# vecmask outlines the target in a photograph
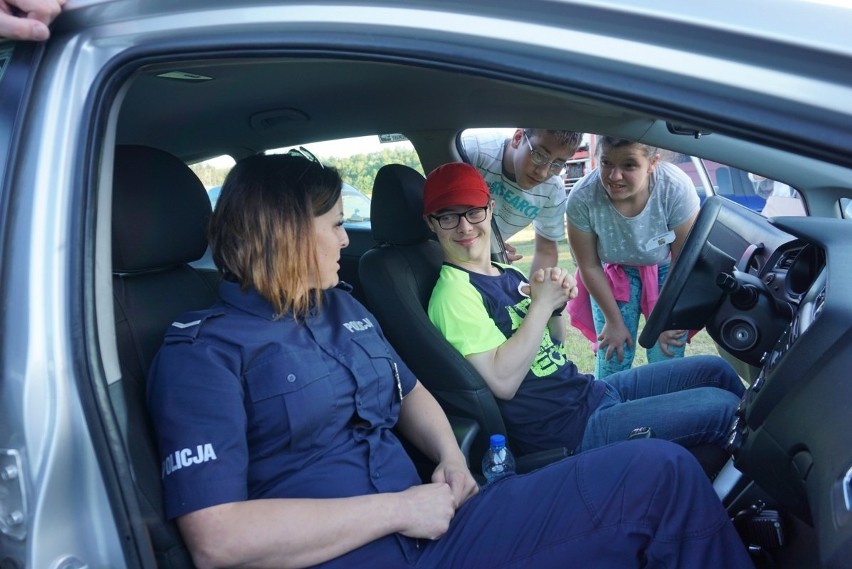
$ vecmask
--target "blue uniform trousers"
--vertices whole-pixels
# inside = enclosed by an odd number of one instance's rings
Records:
[[[666,440],[646,439],[619,443],[559,461],[529,474],[512,476],[488,486],[459,509],[446,535],[435,541],[418,540],[416,554],[407,559],[395,539],[381,539],[331,562],[339,567],[414,567],[419,569],[504,568],[576,568],[615,569],[638,568],[730,569],[753,568],[748,554],[702,469],[688,452]]]

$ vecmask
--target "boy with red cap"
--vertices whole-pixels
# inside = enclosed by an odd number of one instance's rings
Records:
[[[565,268],[547,267],[536,270],[529,281],[519,269],[491,261],[490,238],[493,201],[483,179],[474,167],[464,163],[447,163],[429,173],[424,188],[424,219],[439,240],[444,253],[444,264],[428,305],[429,317],[448,340],[478,370],[495,396],[514,445],[522,454],[561,447],[575,453],[626,439],[635,428],[648,427],[658,437],[689,447],[705,444],[723,445],[736,408],[745,390],[734,369],[718,356],[695,356],[648,365],[611,375],[604,381],[579,372],[564,350],[566,327],[563,314],[566,302],[576,294],[576,282]]]

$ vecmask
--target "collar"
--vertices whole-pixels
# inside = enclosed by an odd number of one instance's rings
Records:
[[[277,316],[272,305],[258,294],[255,288],[250,288],[242,291],[239,283],[228,281],[223,279],[220,284],[220,296],[224,302],[240,310],[270,321],[275,320]]]
[[[278,319],[278,315],[274,312],[274,307],[266,300],[252,287],[244,291],[240,287],[239,283],[223,279],[220,284],[220,296],[224,302],[240,310],[270,321]],[[335,288],[350,294],[354,287],[343,281],[339,281]]]

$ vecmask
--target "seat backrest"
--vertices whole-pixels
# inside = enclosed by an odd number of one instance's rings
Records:
[[[157,447],[146,405],[145,392],[146,377],[152,360],[162,342],[167,327],[181,313],[210,306],[218,299],[217,274],[213,271],[192,268],[187,264],[202,257],[207,247],[206,230],[211,208],[205,189],[193,172],[177,158],[160,150],[138,146],[120,146],[116,148],[113,184],[112,238],[113,289],[118,352],[122,379],[109,386],[133,469],[140,507],[160,568],[189,568],[193,565],[175,524],[165,519]]]
[[[359,275],[368,307],[377,318],[389,341],[427,389],[434,395],[447,414],[475,420],[481,428],[471,447],[472,469],[478,470],[478,460],[487,449],[489,433],[507,433],[495,398],[480,375],[455,348],[450,345],[429,319],[427,313],[428,303],[443,261],[441,248],[422,219],[424,176],[405,165],[393,164],[382,167],[376,175],[372,196],[371,217],[373,236],[377,245],[362,256],[359,266]]]

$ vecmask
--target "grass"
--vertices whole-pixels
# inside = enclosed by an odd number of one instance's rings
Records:
[[[577,366],[580,371],[586,373],[594,373],[595,358],[588,340],[573,326],[569,326],[566,342],[566,349],[568,356]],[[531,227],[520,232],[508,240],[524,258],[516,262],[516,266],[528,274],[532,260],[534,249],[534,234]],[[715,343],[706,331],[702,330],[692,338],[691,342],[687,346],[686,355],[719,354]],[[576,267],[567,244],[567,239],[558,243],[559,255],[559,265],[574,271]],[[636,351],[634,366],[648,363],[644,348],[639,347]],[[640,333],[645,320],[640,319]]]

